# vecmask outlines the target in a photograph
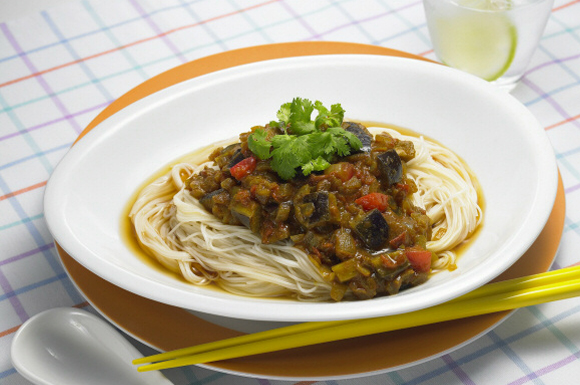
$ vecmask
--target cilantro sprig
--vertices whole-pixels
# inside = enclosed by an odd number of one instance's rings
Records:
[[[345,156],[361,148],[362,144],[356,136],[341,127],[345,112],[340,104],[333,104],[329,110],[319,101],[312,103],[309,99],[294,98],[292,102],[283,104],[277,113],[278,121],[273,121],[269,125],[281,128],[283,132],[270,138],[264,129],[258,128],[248,137],[248,147],[259,159],[267,159],[272,158],[271,167],[283,179],[287,180],[293,178],[299,169],[306,176],[315,171],[322,171],[329,167],[333,159],[337,156]],[[311,117],[315,109],[318,113],[313,121]]]

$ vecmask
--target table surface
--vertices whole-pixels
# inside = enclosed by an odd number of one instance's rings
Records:
[[[421,1],[371,0],[310,1],[302,0],[106,0],[51,1],[47,2],[2,2],[0,9],[0,383],[9,385],[30,383],[17,373],[10,361],[10,344],[20,325],[33,315],[53,307],[77,307],[96,313],[76,289],[62,267],[43,216],[43,192],[49,176],[79,134],[99,112],[124,93],[153,76],[188,61],[237,48],[290,41],[338,41],[371,44],[395,49],[436,60],[427,30]],[[347,384],[576,384],[580,366],[580,298],[520,309],[496,328],[475,341],[445,355],[405,369],[347,380],[293,381],[241,377],[196,367],[169,370],[166,374],[175,384]],[[560,248],[553,265],[555,269],[580,263],[580,119],[580,0],[556,0],[547,27],[523,79],[512,94],[538,118],[553,146],[564,185],[566,200],[566,215]],[[151,350],[133,341],[145,354]]]

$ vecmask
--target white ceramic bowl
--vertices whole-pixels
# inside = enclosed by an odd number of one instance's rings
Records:
[[[127,107],[95,127],[67,153],[49,180],[45,197],[45,212],[50,231],[61,246],[82,265],[114,284],[147,298],[203,313],[240,319],[291,322],[348,319],[396,314],[420,309],[447,301],[483,285],[511,266],[530,246],[542,229],[551,211],[557,189],[557,168],[551,146],[541,126],[528,110],[511,96],[474,77],[440,65],[402,58],[364,55],[322,55],[266,61],[237,67],[194,78],[151,95]],[[287,300],[246,298],[184,283],[153,268],[132,253],[121,237],[121,213],[137,188],[157,170],[179,157],[213,142],[233,137],[255,125],[273,120],[280,105],[297,96],[321,101],[326,105],[341,103],[348,118],[396,124],[432,137],[456,152],[469,164],[481,183],[486,202],[485,223],[477,239],[459,259],[457,270],[434,275],[427,283],[392,296],[363,301],[334,303],[304,303]]]

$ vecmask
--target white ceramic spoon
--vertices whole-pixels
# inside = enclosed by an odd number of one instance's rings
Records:
[[[139,373],[132,364],[132,360],[143,355],[110,325],[92,314],[82,310],[70,308],[55,308],[37,314],[24,323],[15,334],[11,348],[11,356],[13,364],[17,371],[27,379],[38,385],[88,385],[125,384],[168,385],[173,384],[159,372],[149,372]]]

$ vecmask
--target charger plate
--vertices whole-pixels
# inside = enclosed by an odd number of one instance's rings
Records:
[[[450,352],[476,339],[496,326],[512,312],[503,312],[336,342],[201,365],[214,370],[246,376],[285,379],[329,379],[350,378],[394,370],[418,364]],[[79,264],[57,244],[57,251],[70,277],[91,305],[105,317],[125,332],[157,350],[166,351],[236,336],[242,333],[206,321],[183,309],[155,302],[122,289],[99,277]],[[424,58],[400,51],[369,45],[334,42],[299,42],[257,46],[224,52],[187,63],[163,73],[143,83],[117,99],[95,118],[79,136],[78,140],[103,120],[131,104],[153,93],[194,77],[231,67],[261,61],[288,57],[329,54],[363,54],[396,56],[429,61]],[[565,213],[565,196],[561,178],[559,178],[557,196],[550,216],[543,230],[528,251],[509,269],[495,280],[503,280],[547,271],[555,258],[563,230]]]

